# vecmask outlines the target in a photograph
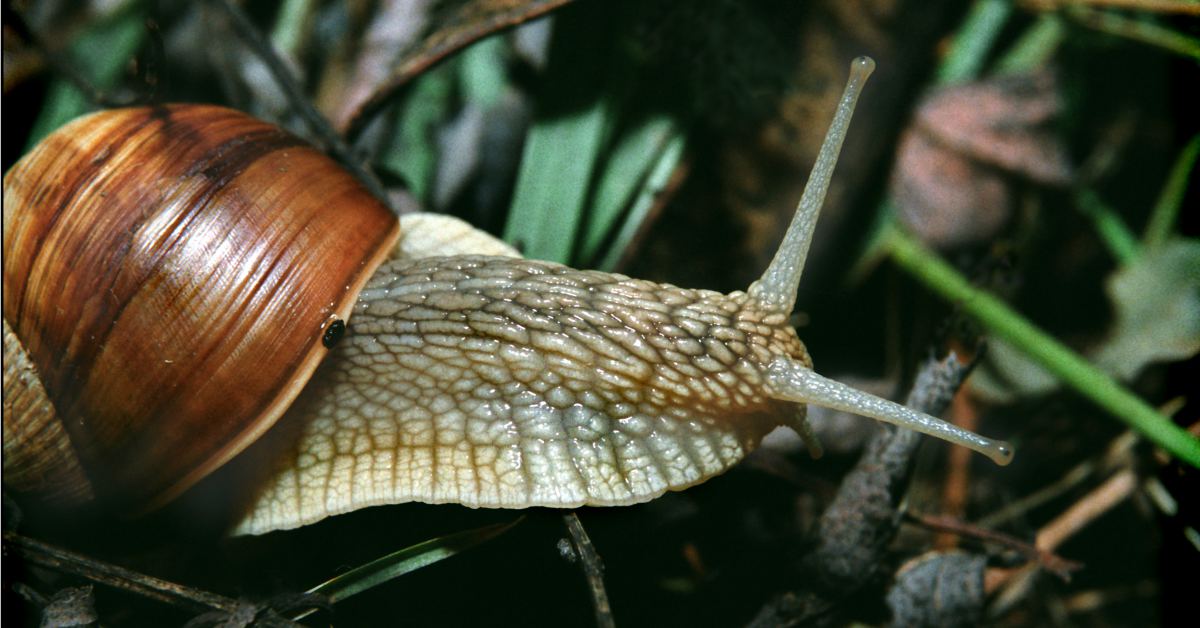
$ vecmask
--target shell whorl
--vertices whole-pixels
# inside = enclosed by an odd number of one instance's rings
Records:
[[[286,132],[236,111],[200,104],[111,110],[79,118],[46,138],[4,176],[4,319],[23,344],[58,415],[74,450],[96,493],[117,510],[132,513],[172,497],[236,453],[279,416],[323,356],[320,332],[333,316],[346,317],[357,291],[397,236],[396,219],[338,165]]]
[[[39,494],[50,503],[61,506],[88,502],[94,498],[92,487],[80,464],[78,455],[67,434],[41,381],[36,368],[20,340],[4,319],[3,329],[3,475],[5,483],[22,491]]]

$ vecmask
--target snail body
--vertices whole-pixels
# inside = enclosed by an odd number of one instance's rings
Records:
[[[759,366],[783,356],[810,365],[806,351],[782,315],[760,312],[747,295],[678,288],[612,274],[523,259],[471,255],[428,258],[381,268],[366,286],[351,317],[353,331],[337,348],[296,407],[309,418],[300,446],[286,459],[246,524],[252,530],[275,528],[289,519],[298,500],[304,512],[342,511],[397,499],[487,507],[618,505],[635,503],[701,482],[738,462],[771,429],[803,418],[803,407],[768,397]]]
[[[47,363],[65,347],[83,355],[105,354],[110,344],[91,341],[93,332],[61,332],[66,344],[56,344],[35,324],[50,315],[25,316],[30,288],[9,291],[9,196],[16,174],[5,176],[5,321],[29,350],[35,369],[63,423],[61,430],[81,462],[69,475],[88,476],[96,499],[118,497],[127,503],[152,506],[181,491],[239,449],[269,425],[298,394],[283,423],[297,426],[296,444],[287,446],[238,531],[255,533],[297,526],[364,506],[411,501],[494,507],[617,505],[639,502],[698,483],[734,465],[774,427],[789,424],[805,434],[804,403],[847,409],[947,438],[1006,462],[1010,448],[814,374],[805,347],[787,323],[811,233],[859,89],[874,64],[860,59],[789,233],[768,271],[746,291],[723,295],[512,257],[469,255],[382,259],[395,236],[395,221],[361,190],[341,194],[348,202],[300,218],[299,235],[331,215],[341,238],[370,242],[338,250],[340,265],[277,273],[287,277],[334,276],[341,289],[303,306],[289,295],[286,319],[251,316],[265,330],[292,321],[305,369],[331,353],[303,391],[304,369],[282,370],[283,392],[260,403],[276,414],[216,443],[199,463],[148,490],[130,486],[163,462],[139,462],[138,470],[114,469],[164,433],[151,431],[129,439],[108,436],[120,445],[111,463],[78,441],[102,429],[78,427],[91,418],[88,369]],[[108,368],[157,361],[180,340],[178,333],[136,353],[108,360]],[[157,187],[199,176],[204,183],[236,179],[220,173],[250,169],[209,166],[157,178]],[[9,442],[32,442],[48,432],[13,427],[5,411],[5,479],[9,482]],[[236,314],[202,322],[202,330],[245,342]],[[350,319],[347,335],[330,351],[321,340],[332,320]],[[159,299],[169,304],[209,282],[192,281]],[[215,164],[239,147],[226,142],[203,153]],[[51,258],[34,254],[11,271],[22,274]],[[82,175],[72,184],[91,193],[108,188]],[[179,404],[173,395],[150,406],[169,416]],[[208,378],[199,388],[220,391],[230,383]],[[311,149],[289,145],[262,151],[264,155]],[[131,414],[143,403],[129,399],[117,416]],[[83,297],[99,294],[92,286],[64,292]],[[342,189],[340,180],[315,186],[318,192]],[[116,141],[93,154],[126,150]],[[213,237],[208,246],[222,249],[226,238]],[[276,189],[273,199],[290,204],[287,194]],[[18,204],[38,205],[37,193]]]

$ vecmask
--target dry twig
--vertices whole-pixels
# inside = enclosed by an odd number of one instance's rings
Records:
[[[213,612],[232,617],[251,617],[261,622],[262,626],[300,626],[281,617],[264,605],[252,604],[154,577],[98,560],[11,532],[4,532],[3,538],[7,551],[12,551],[28,562],[57,571],[82,577],[93,582],[110,586],[189,611],[209,614]]]
[[[590,539],[575,512],[570,512],[563,517],[575,548],[580,558],[584,574],[588,582],[593,601],[596,620],[596,625],[600,628],[613,628],[615,624],[610,604],[603,580],[603,564]]]
[[[901,520],[899,504],[907,486],[915,453],[921,437],[914,431],[883,426],[869,444],[858,464],[844,479],[834,499],[820,519],[816,547],[802,561],[801,572],[805,578],[804,587],[769,601],[751,622],[753,626],[791,625],[813,620],[835,608],[837,602],[854,592],[878,573]],[[906,402],[909,407],[934,415],[941,414],[973,366],[962,362],[952,353],[943,360],[930,360],[922,367]]]
[[[1032,561],[1036,561],[1041,567],[1069,582],[1071,573],[1083,567],[1080,563],[1062,558],[1050,551],[1012,536],[950,517],[909,512],[905,514],[909,520],[928,528],[952,533],[957,536],[961,535],[978,539],[982,541],[996,543],[1017,551]]]

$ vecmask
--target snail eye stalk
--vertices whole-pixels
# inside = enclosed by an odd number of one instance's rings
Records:
[[[791,312],[818,216],[825,199],[836,163],[858,99],[865,83],[876,65],[869,57],[859,57],[852,62],[850,76],[792,221],[774,258],[760,279],[749,287],[748,293],[763,310],[787,314]],[[797,362],[781,357],[770,364],[767,373],[768,394],[777,399],[816,405],[858,414],[918,431],[972,449],[1003,465],[1012,461],[1013,449],[1008,443],[990,440],[941,420],[826,378]]]
[[[791,313],[816,223],[827,193],[834,169],[856,105],[866,81],[876,66],[872,58],[861,56],[852,61],[849,78],[791,223],[778,250],[762,277],[750,286],[748,293],[764,310],[787,314]]]
[[[856,389],[822,376],[797,362],[779,357],[770,365],[767,375],[768,392],[772,397],[783,400],[805,403],[853,413],[917,431],[970,449],[988,457],[998,464],[1007,465],[1013,458],[1013,448],[1009,443],[986,438],[934,417]]]

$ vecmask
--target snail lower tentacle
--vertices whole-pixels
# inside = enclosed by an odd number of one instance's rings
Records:
[[[931,416],[853,388],[815,373],[811,368],[780,357],[770,364],[766,379],[770,394],[774,397],[853,413],[917,431],[970,449],[987,456],[999,465],[1006,465],[1012,461],[1013,447],[1006,442],[988,439]]]

